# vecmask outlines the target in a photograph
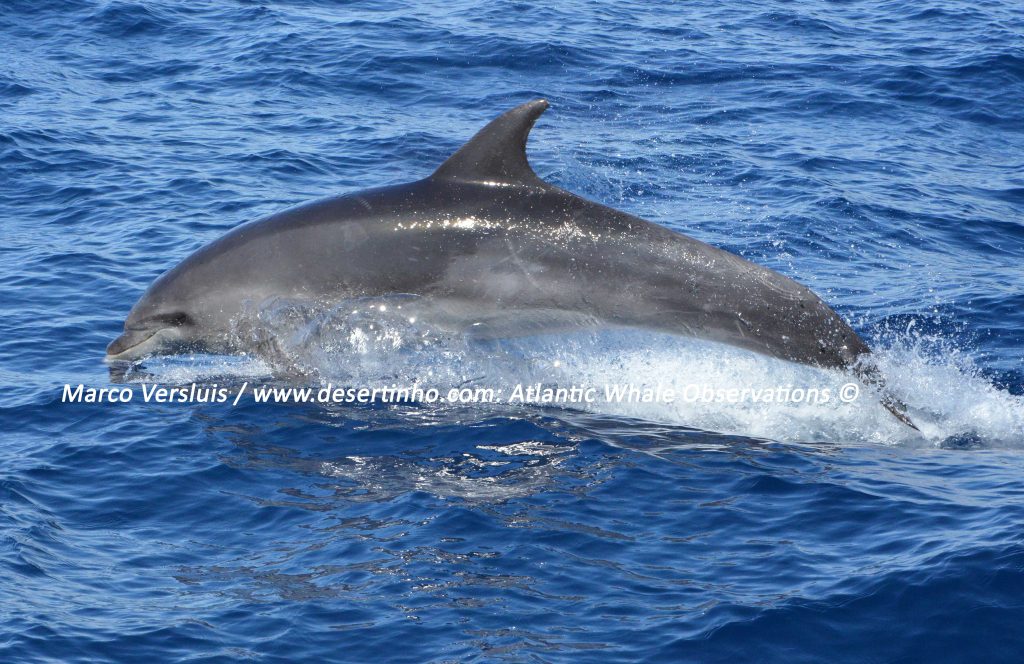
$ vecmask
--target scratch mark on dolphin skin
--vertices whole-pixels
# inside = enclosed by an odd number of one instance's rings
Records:
[[[373,210],[372,206],[364,197],[360,196],[356,196],[355,199],[358,203],[364,207],[367,211],[372,212]]]
[[[743,316],[738,316],[738,318],[733,322],[741,338],[745,339],[747,336],[747,330],[743,328],[745,325],[748,329],[751,325],[741,317]]]
[[[362,225],[358,223],[354,223],[343,226],[342,230],[342,236],[347,246],[350,247],[357,246],[365,242],[370,236]]]
[[[505,242],[509,250],[509,257],[512,261],[521,271],[527,280],[533,287],[539,291],[545,290],[536,281],[532,276],[529,271],[520,258],[517,250],[513,245],[510,238],[506,237]]]

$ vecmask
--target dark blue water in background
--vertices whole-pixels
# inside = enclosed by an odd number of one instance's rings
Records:
[[[0,661],[281,660],[802,661],[1019,660],[1024,649],[1024,113],[1024,9],[1016,2],[614,3],[518,3],[110,2],[5,0],[0,6],[0,491]],[[541,95],[553,104],[530,138],[531,160],[539,174],[558,185],[726,248],[794,277],[817,291],[871,341],[924,433],[910,436],[871,410],[577,412],[521,409],[186,405],[61,404],[63,384],[109,385],[103,350],[152,278],[240,222],[318,197],[423,177],[496,113]],[[654,341],[616,369],[620,378],[644,380],[694,368]],[[214,379],[200,359],[186,358],[157,376],[163,382]],[[594,351],[549,340],[544,352],[565,354],[587,371],[609,359]]]

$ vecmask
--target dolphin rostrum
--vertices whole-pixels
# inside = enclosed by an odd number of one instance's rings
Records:
[[[248,305],[279,297],[324,302],[399,294],[423,297],[469,328],[481,324],[496,335],[522,333],[521,321],[530,321],[533,331],[596,324],[651,329],[721,342],[781,359],[828,369],[853,370],[863,381],[881,386],[881,376],[870,360],[870,348],[845,321],[809,289],[783,275],[692,238],[575,195],[541,180],[529,166],[525,151],[528,134],[549,103],[538,99],[513,108],[491,122],[424,180],[368,190],[299,206],[240,226],[192,254],[155,281],[128,314],[123,333],[107,347],[108,360],[127,360],[188,350],[242,351],[232,330]],[[884,396],[883,403],[901,422],[914,426],[896,399]]]

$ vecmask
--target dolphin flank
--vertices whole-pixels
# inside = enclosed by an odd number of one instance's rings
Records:
[[[695,239],[572,194],[540,179],[529,166],[525,151],[528,134],[549,103],[538,99],[513,108],[492,121],[426,179],[313,202],[235,228],[158,277],[131,310],[121,335],[107,346],[107,359],[115,361],[186,351],[243,352],[231,330],[247,305],[279,296],[329,302],[350,298],[399,294],[423,297],[445,321],[503,336],[595,325],[629,326],[713,340],[796,363],[854,372],[863,382],[884,387],[867,345],[845,321],[809,289],[787,277]],[[882,403],[901,422],[915,428],[900,401],[884,395]]]

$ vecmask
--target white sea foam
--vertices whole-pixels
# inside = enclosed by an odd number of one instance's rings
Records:
[[[280,301],[261,311],[255,324],[250,320],[244,333],[273,343],[261,343],[262,356],[244,358],[178,358],[147,363],[147,370],[163,382],[190,382],[212,376],[252,379],[284,377],[293,381],[375,387],[420,385],[444,390],[457,386],[488,387],[508,396],[516,385],[596,386],[600,399],[563,406],[609,415],[783,441],[818,441],[936,446],[1024,447],[1024,399],[997,388],[978,371],[968,356],[941,339],[905,335],[876,347],[876,358],[893,396],[905,403],[919,433],[902,424],[880,405],[878,392],[865,386],[851,403],[837,398],[842,386],[855,380],[852,376],[769,358],[720,344],[638,330],[595,330],[500,340],[481,340],[426,325],[402,299],[347,303],[324,313]],[[694,393],[694,385],[703,390],[748,390],[761,395],[782,388],[825,389],[833,397],[827,401],[742,399],[735,402],[683,398]],[[679,396],[671,402],[606,401],[602,388],[607,383],[673,391]]]

